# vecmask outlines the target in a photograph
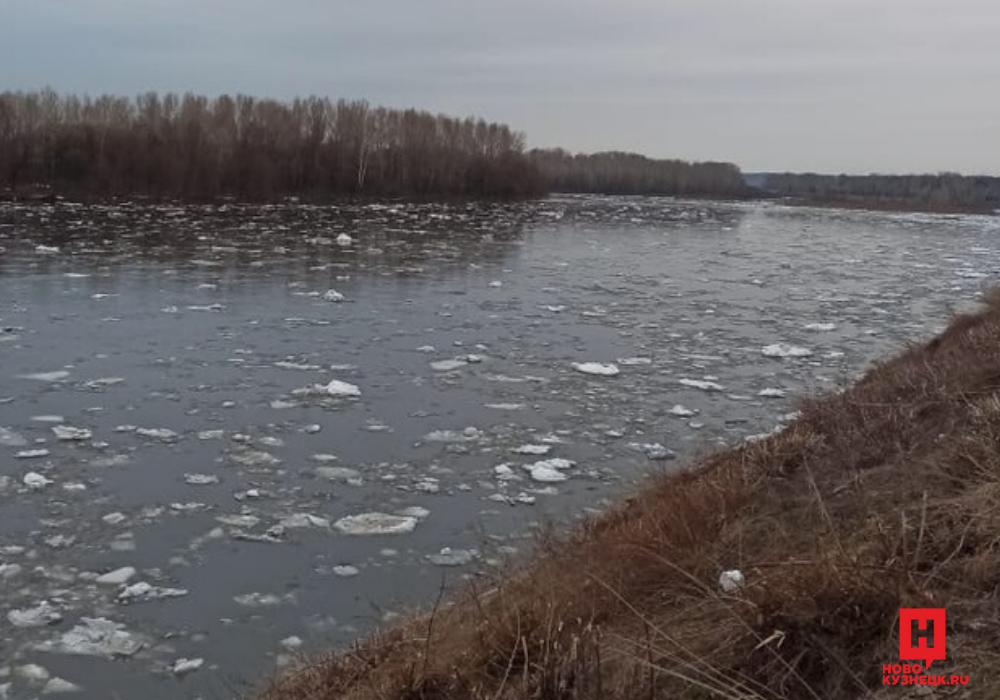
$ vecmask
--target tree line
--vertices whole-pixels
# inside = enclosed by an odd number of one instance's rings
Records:
[[[969,211],[990,213],[1000,208],[1000,178],[985,176],[964,176],[952,173],[917,175],[832,175],[783,173],[765,175],[761,180],[760,189],[769,194],[800,199],[811,203],[890,208],[914,209],[945,212]]]
[[[573,155],[562,149],[532,150],[528,156],[539,169],[550,190],[559,192],[726,197],[742,197],[747,191],[740,169],[733,164],[716,162],[688,162],[681,160],[664,160],[652,159],[635,153],[611,152]]]
[[[44,187],[56,192],[85,197],[143,196],[197,200],[228,196],[256,200],[292,195],[318,198],[351,195],[394,196],[522,197],[544,193],[545,184],[524,151],[524,136],[503,125],[476,119],[458,119],[411,109],[403,110],[373,107],[364,101],[336,101],[314,97],[286,102],[240,95],[210,99],[203,96],[149,93],[136,97],[61,95],[47,89],[39,92],[7,92],[0,94],[0,189],[14,194]]]

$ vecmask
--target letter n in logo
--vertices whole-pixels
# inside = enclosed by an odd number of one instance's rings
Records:
[[[946,656],[946,609],[900,609],[900,660],[925,660],[925,668],[929,668],[934,660],[944,660]]]

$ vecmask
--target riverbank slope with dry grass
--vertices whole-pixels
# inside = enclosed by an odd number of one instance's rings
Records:
[[[547,699],[661,698],[824,699],[911,697],[1000,698],[1000,618],[996,596],[1000,580],[1000,294],[993,292],[980,312],[955,318],[943,335],[876,366],[845,392],[802,401],[800,418],[779,434],[707,457],[682,474],[654,478],[621,505],[567,534],[542,543],[534,560],[492,582],[469,588],[432,612],[364,639],[349,651],[311,660],[272,683],[260,700]],[[899,663],[899,608],[947,608],[947,659],[934,662],[931,673],[968,675],[969,685],[882,688],[882,664]],[[721,571],[741,569],[746,583],[727,594],[718,587]]]

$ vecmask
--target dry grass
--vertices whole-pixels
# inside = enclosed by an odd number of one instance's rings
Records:
[[[411,700],[469,700],[649,698],[834,699],[905,696],[880,690],[882,664],[898,662],[897,618],[899,607],[948,607],[948,659],[934,663],[934,673],[970,675],[968,688],[936,688],[938,696],[1000,698],[1000,617],[996,598],[1000,577],[1000,294],[992,294],[983,312],[957,318],[941,336],[875,368],[844,393],[803,401],[801,418],[779,435],[705,458],[689,472],[656,478],[614,510],[564,536],[547,539],[531,562],[489,584],[471,587],[430,613],[360,642],[351,650],[312,661],[274,682],[260,700]],[[739,567],[746,575],[746,587],[733,594],[721,594],[716,581],[721,570]]]

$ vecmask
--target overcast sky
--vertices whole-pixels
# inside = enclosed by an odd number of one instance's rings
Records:
[[[423,0],[0,0],[0,90],[51,87],[59,91],[132,95],[147,90],[193,91],[211,95],[240,92],[282,98],[315,94],[499,120],[527,134],[530,146],[562,146],[572,151],[631,150],[658,157],[734,161],[745,170],[808,170],[828,172],[934,172],[943,170],[1000,175],[1000,3],[996,0]]]

